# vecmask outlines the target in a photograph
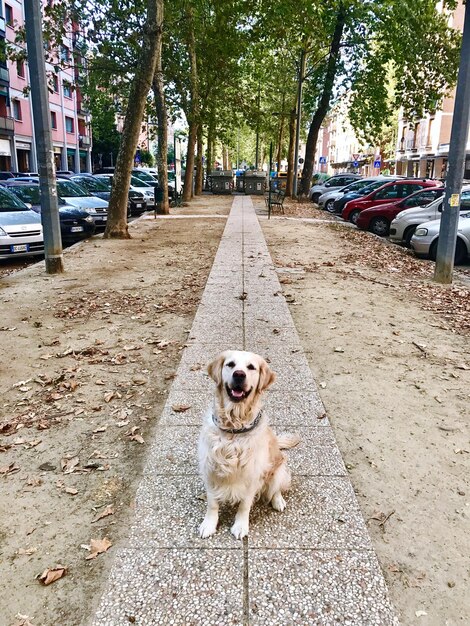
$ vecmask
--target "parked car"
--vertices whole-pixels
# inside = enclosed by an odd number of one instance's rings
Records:
[[[398,214],[405,209],[413,207],[423,207],[428,205],[443,195],[444,191],[444,186],[430,187],[415,192],[403,200],[396,201],[371,207],[362,211],[359,215],[356,222],[357,227],[362,230],[368,230],[379,236],[388,236],[391,222]]]
[[[153,168],[133,168],[131,171],[131,175],[154,188],[158,185],[158,175],[150,173],[150,171],[157,171]],[[170,172],[168,172],[168,193],[170,199],[174,197],[175,187],[174,175]],[[98,170],[94,173],[97,175],[107,174],[113,176],[115,168],[113,167],[106,167]]]
[[[148,208],[153,207],[155,203],[155,187],[135,176],[131,174],[131,188],[135,190],[139,191],[144,194],[146,203]]]
[[[334,212],[334,202],[345,194],[350,193],[358,192],[377,180],[381,180],[384,182],[389,179],[380,176],[378,177],[370,177],[357,180],[341,188],[335,188],[325,191],[320,197],[318,201],[318,206],[330,212]]]
[[[16,178],[15,177],[15,174],[11,172],[7,171],[0,171],[0,181],[3,181]]]
[[[76,174],[69,177],[72,181],[76,183],[82,187],[91,194],[104,200],[109,202],[110,196],[110,191],[106,185],[101,181],[92,175],[83,173],[84,174]]]
[[[349,221],[356,224],[360,212],[370,207],[388,203],[397,202],[407,197],[413,193],[426,187],[433,187],[442,184],[430,179],[405,179],[387,183],[375,190],[359,199],[349,201],[342,210],[342,217],[345,221]]]
[[[147,210],[147,202],[144,193],[140,190],[131,185],[128,192],[128,216],[135,215],[140,215]],[[94,176],[105,184],[111,192],[113,178],[113,174],[98,174]],[[153,187],[151,190],[153,195]]]
[[[92,216],[97,227],[105,227],[107,220],[107,214],[108,202],[90,194],[84,189],[71,180],[63,179],[57,179],[57,191],[59,197],[66,201],[67,204],[84,210]]]
[[[73,243],[91,237],[95,232],[95,223],[93,217],[88,213],[82,209],[73,206],[67,205],[63,199],[59,198],[59,218],[61,231],[61,235],[63,243]],[[40,214],[41,210],[39,183],[23,182],[20,180],[15,180],[8,184],[7,189],[13,193],[34,211]]]
[[[429,258],[435,261],[436,259],[440,225],[440,220],[432,220],[419,225],[411,239],[411,246],[417,256],[423,258]],[[470,254],[470,212],[462,212],[459,218],[454,263],[458,265],[466,261]]]
[[[312,186],[309,192],[309,197],[312,202],[317,203],[321,195],[330,189],[343,187],[361,178],[361,175],[352,173],[345,173],[334,175],[324,182]]]
[[[372,182],[371,182],[366,186],[354,191],[350,191],[338,197],[334,202],[332,212],[336,214],[341,215],[343,209],[348,202],[355,199],[363,197],[382,186],[387,182],[393,182],[401,178],[400,176],[379,176]]]
[[[441,215],[444,193],[440,197],[426,207],[409,208],[400,212],[391,223],[389,237],[392,242],[399,244],[403,244],[409,247],[411,239],[417,227],[424,222],[440,219]],[[470,208],[470,185],[462,186],[460,211],[468,211]]]
[[[29,208],[15,195],[3,187],[0,190],[0,259],[6,259],[16,257],[23,257],[33,255],[40,255],[44,253],[43,233],[40,216]]]

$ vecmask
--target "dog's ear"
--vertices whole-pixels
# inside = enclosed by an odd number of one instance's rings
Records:
[[[258,389],[259,393],[269,388],[274,382],[276,378],[276,374],[272,371],[267,363],[263,358],[260,362]]]
[[[207,371],[210,377],[218,384],[220,384],[222,380],[222,370],[224,362],[228,353],[229,352],[225,351],[215,358],[212,362],[207,365]]]

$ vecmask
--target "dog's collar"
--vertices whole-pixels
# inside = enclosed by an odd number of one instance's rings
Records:
[[[251,431],[257,427],[261,419],[263,412],[264,411],[260,410],[254,421],[250,425],[243,428],[237,429],[227,429],[223,428],[219,425],[218,420],[214,413],[212,414],[212,418],[214,425],[222,431],[231,434],[241,434],[246,433]]]

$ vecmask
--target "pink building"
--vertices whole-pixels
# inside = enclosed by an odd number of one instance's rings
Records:
[[[49,98],[53,146],[57,170],[69,170],[77,172],[91,172],[91,146],[90,117],[84,106],[78,85],[78,80],[86,62],[83,56],[83,40],[77,26],[72,25],[70,37],[65,39],[57,53],[61,59],[63,68],[57,72],[51,64],[47,64],[50,96]],[[30,95],[27,88],[34,77],[30,77],[28,63],[14,63],[9,61],[0,65],[0,171],[37,172],[36,148]],[[22,25],[24,21],[24,6],[22,0],[9,0],[3,3],[2,12],[4,17],[0,19],[0,39],[5,38],[13,44],[15,37],[15,25]]]

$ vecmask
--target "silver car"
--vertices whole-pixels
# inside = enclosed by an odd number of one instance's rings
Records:
[[[411,246],[417,256],[424,258],[429,258],[436,261],[437,249],[441,219],[426,222],[418,226],[411,240]],[[454,261],[455,264],[461,264],[470,256],[470,212],[460,213],[458,228],[456,247]]]
[[[96,226],[106,226],[108,202],[102,199],[92,195],[87,191],[72,181],[67,179],[57,179],[57,188],[58,196],[66,201],[67,204],[84,210],[93,217]]]
[[[382,178],[386,181],[386,177],[377,176],[375,177],[370,177],[357,180],[341,188],[335,188],[327,190],[319,197],[318,202],[319,207],[324,209],[329,212],[333,212],[333,205],[335,200],[346,193],[359,191],[361,189],[371,183]]]
[[[317,203],[321,195],[327,191],[331,190],[334,188],[342,188],[357,180],[362,178],[361,175],[352,173],[344,173],[342,174],[334,175],[324,182],[313,186],[309,192],[309,197],[311,201]]]
[[[18,198],[10,192],[0,187],[0,259],[6,259],[16,257],[23,257],[33,255],[40,255],[44,253],[43,233],[40,216],[35,212],[30,209]]]
[[[411,239],[417,227],[424,222],[435,220],[439,220],[441,216],[443,197],[440,197],[424,207],[414,207],[401,211],[391,223],[389,234],[389,239],[394,243],[410,246]],[[460,211],[468,211],[470,208],[470,186],[467,185],[462,187]]]

